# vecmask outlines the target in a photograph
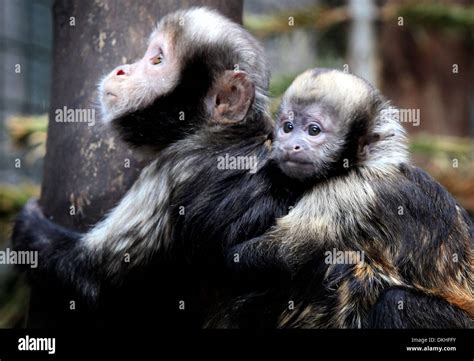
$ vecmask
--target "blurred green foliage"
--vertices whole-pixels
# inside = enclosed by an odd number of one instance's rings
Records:
[[[463,6],[455,4],[451,4],[431,2],[413,4],[400,6],[397,11],[397,16],[401,16],[405,18],[409,24],[446,29],[471,33],[471,36],[474,32],[474,6]]]
[[[7,130],[10,135],[12,142],[17,146],[29,146],[44,143],[46,136],[48,117],[45,113],[44,115],[32,116],[13,116],[8,118],[6,122]]]
[[[22,162],[28,164],[44,157],[47,125],[47,115],[39,116],[19,116],[11,117],[6,120],[6,128],[11,140],[12,146],[22,151]],[[14,267],[3,266],[0,275],[0,328],[23,327],[29,298],[29,289],[23,277],[14,272]],[[40,186],[29,181],[16,184],[6,183],[0,183],[0,248],[7,246],[10,238],[13,218],[30,197],[39,197]]]
[[[39,186],[32,183],[23,183],[16,185],[10,184],[0,183],[0,217],[15,213],[20,210],[29,198],[33,197],[37,197],[39,194]]]
[[[416,2],[401,4],[395,4],[391,3],[381,7],[378,13],[379,21],[392,21],[400,16],[404,18],[404,24],[439,29],[448,29],[452,31],[460,31],[474,34],[474,5],[465,5],[441,3],[434,1],[426,1],[420,3]],[[292,31],[296,28],[308,29],[314,28],[320,31],[350,20],[350,14],[347,6],[332,7],[320,6],[312,6],[294,11],[287,10],[270,14],[261,15],[247,14],[244,19],[244,26],[257,37],[267,37]]]
[[[29,288],[24,277],[21,277],[12,272],[2,276],[2,282],[0,282],[0,328],[23,327],[28,307],[29,299]]]
[[[412,152],[434,157],[442,157],[474,160],[474,143],[471,138],[464,138],[444,136],[438,136],[427,134],[420,134],[414,137],[413,137],[410,148]]]

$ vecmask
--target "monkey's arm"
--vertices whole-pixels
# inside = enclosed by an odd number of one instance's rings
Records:
[[[232,247],[227,254],[227,258],[228,264],[232,270],[240,273],[241,272],[257,270],[267,270],[275,268],[280,269],[286,269],[286,264],[282,262],[278,254],[279,247],[275,240],[268,234],[258,237]]]
[[[289,243],[287,241],[289,237],[285,229],[275,225],[273,228],[263,235],[232,247],[227,254],[227,263],[232,270],[239,273],[244,272],[276,270],[291,274],[296,273],[305,263],[313,258],[306,254],[297,252],[288,252]]]
[[[100,283],[105,280],[115,282],[121,280],[120,275],[135,265],[144,263],[154,251],[168,245],[168,211],[169,189],[166,174],[157,175],[156,162],[144,169],[138,180],[116,207],[100,222],[88,232],[82,234],[74,233],[48,220],[35,202],[30,202],[21,212],[15,225],[12,239],[15,249],[37,251],[39,258],[39,270],[54,275],[64,282],[73,285],[88,299],[93,299],[98,295]]]
[[[100,281],[99,272],[92,272],[89,262],[94,258],[92,254],[87,254],[78,246],[81,240],[81,234],[69,230],[52,222],[44,216],[36,200],[30,200],[23,208],[17,217],[13,230],[12,239],[15,250],[20,251],[32,251],[38,253],[38,263],[37,268],[31,268],[26,265],[22,267],[28,272],[28,276],[36,282],[40,282],[44,279],[55,278],[64,283],[73,283],[89,302],[96,298],[98,291],[98,285]],[[98,265],[98,260],[94,260],[94,264]]]

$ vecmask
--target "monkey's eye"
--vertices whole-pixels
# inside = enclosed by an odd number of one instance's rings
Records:
[[[309,126],[308,131],[309,135],[314,136],[315,136],[321,133],[321,128],[317,125],[314,124]]]
[[[283,126],[283,129],[285,133],[289,133],[290,132],[294,129],[294,125],[290,122],[285,122]]]
[[[154,65],[157,65],[161,63],[163,58],[163,56],[164,55],[160,54],[156,56],[151,59],[151,63]]]

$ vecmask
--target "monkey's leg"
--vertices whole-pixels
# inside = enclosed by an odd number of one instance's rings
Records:
[[[368,327],[373,328],[474,328],[474,321],[467,313],[452,305],[440,298],[429,296],[418,291],[399,287],[393,287],[387,289],[381,294],[373,308],[370,310]]]
[[[287,312],[282,319],[285,323],[279,323],[282,328],[367,328],[367,316],[385,286],[387,287],[386,283],[377,271],[377,265],[366,262],[360,262],[355,264],[327,263],[323,256],[319,256],[312,265],[312,272],[307,269],[299,273],[295,280],[297,287],[294,287],[298,292],[305,291],[301,294],[296,293],[293,297],[298,312]]]
[[[282,296],[284,294],[275,288],[264,291],[249,293],[220,304],[211,309],[204,324],[204,328],[227,329],[248,329],[253,330],[274,329],[277,327],[276,322],[281,311],[281,305],[285,305],[285,301]]]

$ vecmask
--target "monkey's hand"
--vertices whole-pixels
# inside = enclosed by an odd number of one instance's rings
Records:
[[[59,247],[64,248],[71,248],[80,237],[80,234],[69,230],[49,220],[43,213],[37,199],[30,199],[20,212],[16,220],[13,230],[12,237],[13,248],[18,251],[36,251],[41,254],[49,251],[53,251]]]
[[[47,237],[47,233],[44,229],[50,221],[44,215],[37,199],[30,199],[18,214],[13,228],[12,237],[12,244],[14,251],[29,255],[30,263],[19,263],[15,266],[26,273],[31,283],[37,283],[46,278],[43,271],[46,257],[45,253],[50,253],[46,250],[50,247],[50,238]]]
[[[23,208],[17,217],[13,230],[12,238],[13,250],[20,252],[32,252],[30,259],[36,260],[35,264],[19,264],[20,269],[26,272],[31,282],[36,283],[44,281],[48,282],[54,278],[64,283],[69,283],[68,280],[73,279],[72,266],[78,258],[77,256],[82,253],[79,246],[80,234],[71,231],[49,220],[43,213],[37,199],[31,199]],[[79,285],[78,276],[74,276],[75,286]],[[92,287],[87,286],[88,289]]]
[[[30,199],[22,209],[18,215],[15,222],[12,235],[12,242],[14,250],[19,251],[39,251],[48,245],[50,242],[48,238],[43,236],[46,234],[44,229],[50,222],[44,215],[40,207],[37,199]]]
[[[236,274],[255,271],[281,272],[291,274],[290,266],[282,255],[283,250],[277,242],[266,234],[242,243],[235,246],[230,249],[227,254],[227,264],[231,271]]]
[[[21,251],[36,252],[38,256],[38,263],[39,269],[43,269],[45,264],[50,261],[46,258],[52,253],[63,233],[61,226],[57,225],[51,221],[44,215],[37,199],[30,199],[17,216],[14,226],[12,236],[12,243],[15,251]],[[27,269],[31,267],[26,268],[25,265],[19,265]]]
[[[21,251],[36,252],[37,265],[19,265],[26,272],[31,281],[35,283],[44,281],[48,282],[55,279],[66,285],[72,286],[78,290],[85,300],[93,304],[99,292],[99,281],[90,274],[87,263],[90,259],[81,247],[81,234],[74,232],[54,223],[45,217],[37,200],[32,198],[23,208],[17,217],[12,234],[12,241],[14,250]]]

